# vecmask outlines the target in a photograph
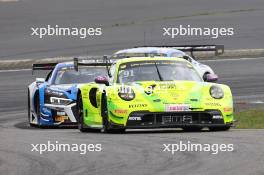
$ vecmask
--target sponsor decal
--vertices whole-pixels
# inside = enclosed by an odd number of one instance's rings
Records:
[[[129,120],[141,121],[142,120],[141,117],[137,116],[133,117],[129,117]]]
[[[165,106],[165,110],[168,111],[190,111],[190,106],[187,104],[169,104]]]
[[[57,111],[57,115],[60,116],[65,116],[67,114],[63,111]]]
[[[224,107],[224,112],[232,112],[233,110],[233,108],[227,107],[225,109]]]
[[[161,90],[164,89],[176,89],[176,84],[174,83],[162,83],[164,84],[160,84],[159,87]]]
[[[205,103],[205,105],[210,106],[221,106],[221,104],[212,102],[208,102],[210,103]]]
[[[55,116],[55,121],[59,122],[63,122],[69,118],[66,116]]]
[[[117,109],[113,111],[117,114],[127,114],[128,110],[121,109]]]
[[[131,104],[130,103],[129,108],[140,108],[147,107],[147,104]]]

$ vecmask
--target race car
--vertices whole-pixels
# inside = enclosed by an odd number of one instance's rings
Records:
[[[168,57],[176,57],[185,59],[191,63],[198,71],[198,72],[201,76],[205,76],[208,74],[215,74],[213,70],[207,65],[201,63],[197,61],[195,56],[194,56],[193,52],[214,52],[216,56],[224,53],[224,46],[222,45],[176,45],[174,46],[144,46],[121,50],[114,53],[113,56],[114,58],[118,58],[139,57],[153,57],[157,56]],[[190,52],[192,56],[190,56],[184,52]]]
[[[32,71],[38,70],[42,70],[49,71],[45,79],[43,78],[36,78],[36,80],[28,86],[28,121],[31,126],[64,126],[73,125],[77,126],[76,113],[76,102],[78,87],[81,83],[85,83],[92,82],[96,76],[104,74],[106,68],[92,67],[86,67],[76,72],[74,68],[73,62],[65,62],[63,63],[55,63],[33,64]]]
[[[102,76],[98,76],[93,83],[84,84],[79,87],[77,98],[77,104],[79,120],[78,121],[78,127],[81,132],[89,131],[91,129],[101,129],[102,132],[123,132],[127,129],[144,128],[181,128],[185,130],[198,131],[206,127],[212,130],[227,130],[232,126],[234,118],[233,115],[233,103],[231,89],[226,85],[213,83],[218,79],[214,75],[209,74],[203,79],[190,62],[180,58],[156,57],[150,59],[149,57],[132,57],[130,58],[120,59],[110,65],[107,61],[105,65],[108,71],[108,77]],[[79,65],[78,60],[74,65]]]

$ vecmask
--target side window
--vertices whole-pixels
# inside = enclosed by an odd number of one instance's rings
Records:
[[[110,68],[109,72],[110,72],[111,77],[109,77],[109,80],[112,84],[114,80],[115,72],[116,64],[114,63]]]

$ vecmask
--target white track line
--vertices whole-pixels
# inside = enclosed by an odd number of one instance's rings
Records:
[[[19,72],[26,71],[30,71],[33,69],[16,69],[12,70],[0,70],[0,73],[7,72]]]
[[[0,2],[18,2],[20,0],[0,0]]]
[[[264,94],[259,94],[257,95],[253,95],[239,96],[234,96],[234,99],[237,100],[242,100],[251,99],[255,99],[264,98]]]
[[[258,104],[263,105],[264,103],[264,101],[247,101],[249,102],[245,101],[237,101],[239,102],[234,102],[234,104],[239,104],[243,105],[250,104],[256,104],[257,105]]]

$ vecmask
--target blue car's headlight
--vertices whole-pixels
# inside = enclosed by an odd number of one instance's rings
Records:
[[[63,92],[54,90],[47,88],[46,90],[45,88],[45,92],[44,99],[45,103],[50,104],[57,103],[59,101],[61,100],[55,100],[59,98],[60,99],[68,99],[67,97]],[[51,99],[52,97],[53,99],[53,100]]]
[[[64,93],[62,92],[50,89],[47,88],[45,91],[45,94],[49,94],[48,95],[60,97],[64,95]]]
[[[64,98],[50,97],[50,100],[51,104],[58,105],[66,105],[70,104],[72,100]]]

